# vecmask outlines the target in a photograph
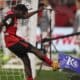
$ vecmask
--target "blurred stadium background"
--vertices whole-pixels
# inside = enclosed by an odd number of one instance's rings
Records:
[[[75,28],[74,27],[75,16],[77,11],[78,7],[80,7],[80,3],[79,0],[52,0],[53,2],[53,10],[55,14],[54,15],[54,21],[52,21],[54,24],[52,28],[51,38],[52,37],[56,37],[65,35],[73,33]],[[3,33],[1,33],[0,36],[0,80],[25,80],[25,75],[24,71],[23,64],[20,59],[19,59],[13,54],[11,54],[10,50],[9,52],[5,45],[3,38]],[[71,36],[73,37],[63,38],[65,39],[60,39],[52,41],[52,44],[54,45],[47,45],[46,44],[47,50],[48,48],[47,55],[52,59],[58,59],[58,56],[59,52],[63,52],[69,55],[80,58],[80,53],[79,42],[78,40],[78,44],[75,40],[75,36]],[[73,75],[74,76],[78,76],[77,78],[80,76],[79,74],[72,72],[69,71],[65,72],[65,71],[61,69],[58,71],[52,71],[52,69],[48,67],[44,64],[41,66],[41,62],[42,61],[38,60],[35,56],[36,64],[35,68],[36,66],[37,73],[40,72],[38,76],[37,77],[38,80],[80,80],[80,77],[79,79],[71,79]],[[26,27],[23,25],[27,22],[21,20],[19,26],[24,26],[22,31],[22,28],[20,28],[18,34],[22,34],[21,35],[24,39],[29,40],[27,39],[29,36],[31,43],[35,44],[36,42],[36,40],[39,44],[39,45],[36,47],[41,48],[39,41],[41,40],[41,31],[39,27],[38,26],[39,21],[38,21],[42,14],[43,13],[39,13],[35,18],[36,18],[34,22],[34,19],[31,19],[30,22],[31,22],[30,25],[34,27],[35,25],[36,27],[37,28],[33,28]],[[9,9],[20,3],[22,3],[26,5],[28,7],[29,11],[32,11],[38,9],[39,2],[40,3],[45,3],[47,6],[48,2],[49,1],[45,0],[13,0],[0,0],[0,22],[3,19]],[[26,34],[23,32],[26,30]],[[35,29],[36,31],[38,33],[35,33]],[[41,68],[41,70],[40,71],[40,66]],[[32,38],[35,37],[35,39]],[[51,50],[50,47],[50,46],[51,46]],[[36,2],[34,1],[38,1]],[[36,5],[34,4],[36,3]],[[33,25],[34,23],[34,26]]]

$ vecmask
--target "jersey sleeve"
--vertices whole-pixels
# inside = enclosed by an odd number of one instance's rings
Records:
[[[4,26],[8,27],[14,25],[14,15],[7,15],[2,21],[2,22],[4,25]]]

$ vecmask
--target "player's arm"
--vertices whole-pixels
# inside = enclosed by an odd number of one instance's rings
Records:
[[[0,33],[2,30],[2,28],[4,25],[1,21],[0,26]]]
[[[7,26],[6,27],[10,26],[14,24],[14,15],[7,15],[2,21],[0,24],[0,32],[2,30],[3,26]]]
[[[39,12],[43,10],[44,8],[44,6],[42,6],[37,10],[32,12],[26,13],[25,18],[29,18]]]
[[[5,26],[4,21],[5,19],[6,21],[6,17],[4,20],[3,19],[1,23],[0,21],[0,33],[2,30],[3,26]]]
[[[7,15],[2,21],[3,26],[9,27],[8,26],[14,25],[14,18],[15,18],[13,14],[9,14],[11,15]]]
[[[28,18],[39,12],[38,10],[33,12],[27,13],[26,14],[26,18]]]

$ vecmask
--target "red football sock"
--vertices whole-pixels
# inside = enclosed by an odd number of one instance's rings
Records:
[[[32,77],[28,77],[27,80],[33,80],[33,78]]]
[[[52,62],[53,63],[48,57],[44,56],[44,59],[47,64],[51,66]]]

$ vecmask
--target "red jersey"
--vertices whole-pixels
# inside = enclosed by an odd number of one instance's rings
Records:
[[[5,36],[4,39],[5,37],[5,42],[7,47],[9,47],[15,44],[20,41],[20,39],[17,35],[16,37],[17,25],[17,19],[14,15],[14,14],[13,10],[11,13],[10,11],[10,15],[8,12],[8,14],[3,21],[3,22],[6,27],[6,31],[4,32]]]

